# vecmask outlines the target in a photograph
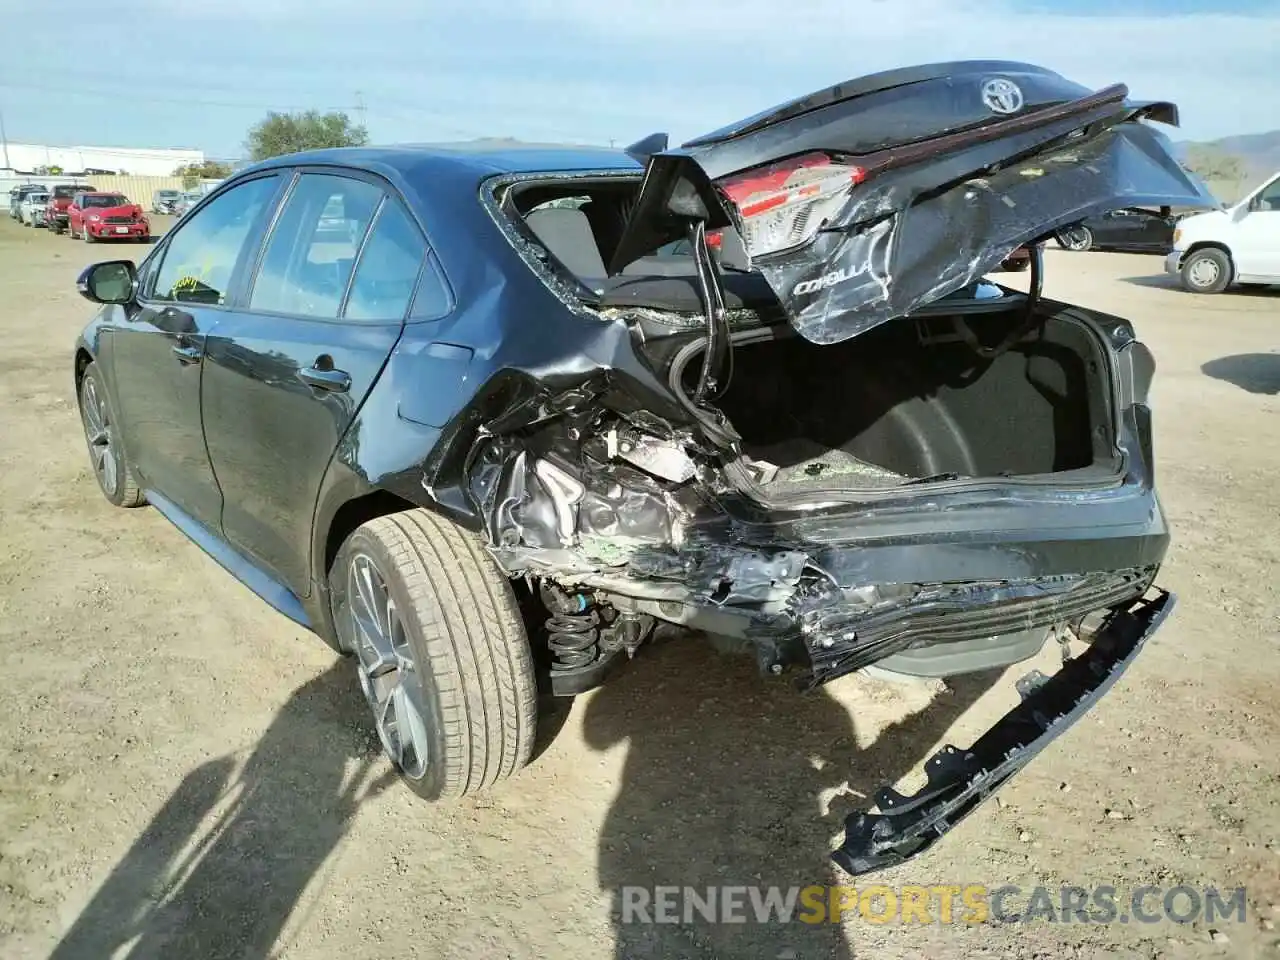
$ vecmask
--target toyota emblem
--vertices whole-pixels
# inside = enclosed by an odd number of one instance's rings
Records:
[[[1019,86],[1011,80],[1004,78],[991,78],[982,84],[981,95],[984,105],[994,113],[1004,115],[1015,113],[1021,109],[1024,103],[1024,96]]]

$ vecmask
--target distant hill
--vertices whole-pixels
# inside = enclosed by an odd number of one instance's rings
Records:
[[[1238,158],[1244,167],[1245,177],[1239,183],[1209,181],[1211,187],[1220,198],[1230,202],[1250,191],[1262,181],[1280,170],[1280,129],[1269,132],[1231,136],[1211,141],[1182,141],[1174,144],[1181,158],[1185,158],[1188,152],[1203,150]]]

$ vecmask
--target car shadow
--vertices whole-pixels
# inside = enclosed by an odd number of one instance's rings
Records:
[[[1141,287],[1157,289],[1178,290],[1182,289],[1178,278],[1167,274],[1158,274],[1158,275],[1123,277],[1120,281]]]
[[[921,764],[951,724],[995,682],[1000,670],[957,679],[927,707],[884,729],[869,746],[860,747],[858,732],[848,711],[823,688],[803,694],[783,679],[761,679],[754,658],[717,654],[703,638],[688,637],[643,650],[628,669],[592,696],[583,721],[588,746],[604,751],[625,740],[628,745],[622,780],[599,839],[599,883],[612,901],[617,957],[852,957],[854,949],[837,923],[756,923],[748,900],[746,923],[711,923],[677,903],[678,923],[643,922],[658,917],[626,908],[640,902],[632,888],[690,887],[704,897],[708,888],[730,886],[800,888],[815,884],[856,884],[828,861],[831,835],[841,831],[847,814],[872,807],[875,791]]]
[[[1209,361],[1202,365],[1201,370],[1207,376],[1231,383],[1251,393],[1273,395],[1280,393],[1280,353],[1255,353],[1226,356]]]
[[[1133,285],[1151,289],[1163,289],[1182,292],[1183,289],[1179,278],[1166,274],[1125,277],[1120,280]],[[1266,297],[1280,294],[1280,285],[1252,285],[1246,286],[1236,285],[1231,287],[1225,292],[1233,297]]]
[[[51,960],[93,960],[122,955],[139,958],[265,958],[269,955],[305,888],[344,835],[359,804],[387,787],[396,778],[389,772],[374,777],[374,770],[384,766],[353,669],[341,660],[294,692],[243,765],[232,755],[211,760],[188,774],[119,862],[51,954]]]

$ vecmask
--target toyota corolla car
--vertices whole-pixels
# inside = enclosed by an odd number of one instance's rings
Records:
[[[1050,644],[1071,654],[1054,676],[1027,675],[1021,704],[967,750],[948,749],[927,763],[928,787],[909,799],[885,789],[874,811],[852,818],[836,861],[859,874],[923,851],[1093,704],[1131,662],[1173,603],[1154,583],[1170,538],[1154,487],[1149,389],[1154,361],[1127,320],[1042,296],[1041,245],[1059,230],[1118,206],[1213,206],[1150,121],[1177,122],[1172,104],[1131,102],[1123,85],[1094,92],[1034,65],[972,61],[910,68],[843,83],[672,148],[657,134],[624,151],[585,149],[352,148],[274,158],[237,174],[200,202],[142,262],[103,261],[80,275],[79,291],[102,306],[75,346],[74,373],[93,470],[108,501],[124,507],[149,503],[263,599],[352,658],[385,750],[406,783],[426,799],[470,793],[515,773],[531,757],[538,685],[567,697],[601,684],[665,622],[750,644],[763,671],[813,688],[871,665],[900,674],[942,677],[1016,664]],[[987,280],[1018,249],[1030,252],[1029,294]]]

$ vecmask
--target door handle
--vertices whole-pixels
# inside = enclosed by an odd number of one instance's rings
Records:
[[[178,361],[184,365],[188,365],[199,363],[202,358],[202,353],[198,348],[189,346],[179,346],[172,347],[173,354],[177,357]]]
[[[314,366],[299,370],[298,375],[302,381],[312,387],[323,391],[336,393],[348,391],[351,385],[351,377],[346,371],[331,369],[323,369]]]

